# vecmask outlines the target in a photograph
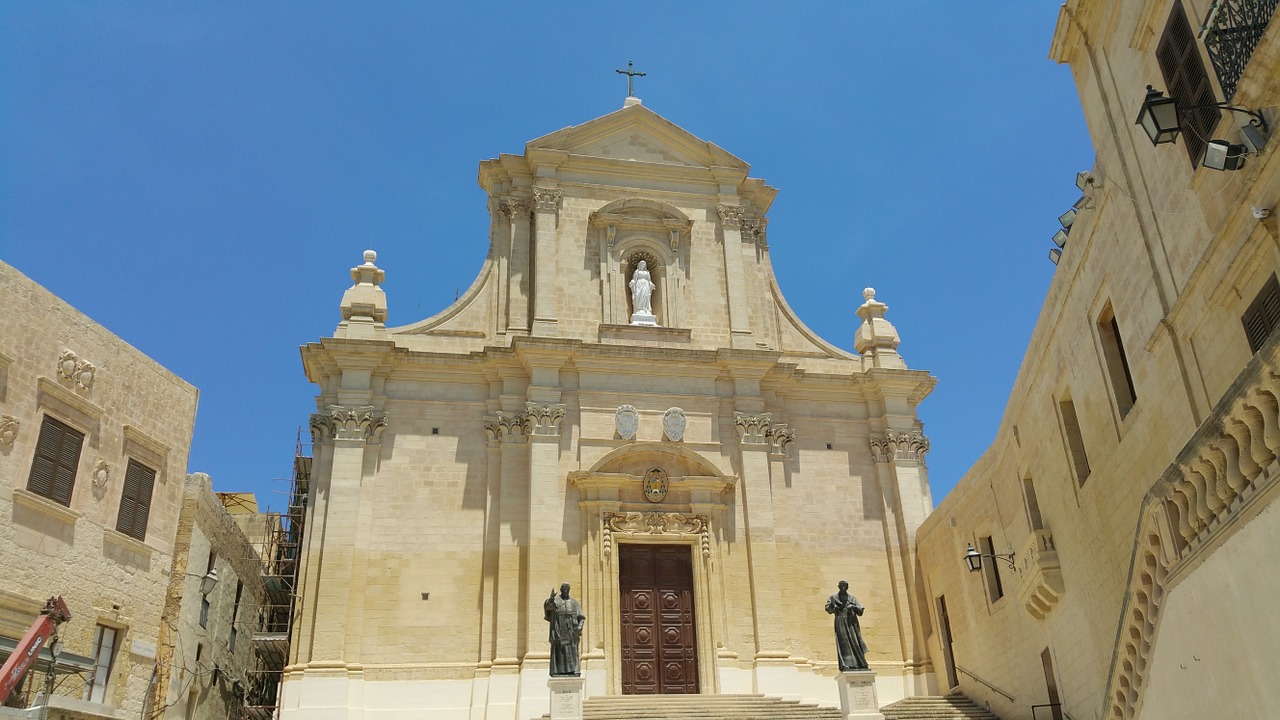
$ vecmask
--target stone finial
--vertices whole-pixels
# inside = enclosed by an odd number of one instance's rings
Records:
[[[372,250],[366,250],[363,254],[364,263],[351,269],[351,278],[355,284],[344,293],[341,304],[342,319],[335,333],[335,337],[362,338],[385,337],[385,323],[387,316],[387,306],[385,293],[379,285],[385,280],[385,272],[376,266],[377,253]]]
[[[898,333],[891,323],[884,319],[888,306],[875,300],[875,288],[867,288],[862,291],[865,301],[856,311],[862,322],[855,336],[855,350],[863,356],[864,368],[868,369],[872,367],[906,369],[906,365],[897,351],[900,340]]]

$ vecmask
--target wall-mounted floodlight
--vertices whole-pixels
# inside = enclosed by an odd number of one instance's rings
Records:
[[[1086,171],[1082,171],[1077,173],[1075,182],[1078,189],[1083,192],[1087,192],[1089,186],[1096,184],[1096,181],[1091,172]]]
[[[1240,169],[1243,165],[1247,149],[1245,145],[1233,145],[1224,140],[1213,139],[1206,144],[1205,155],[1203,161],[1204,166],[1212,169],[1224,171],[1232,171]]]
[[[1057,247],[1061,248],[1065,247],[1069,235],[1068,231],[1064,229],[1060,229],[1053,235],[1052,240]]]
[[[1058,264],[1062,255],[1062,249],[1056,248],[1050,248],[1049,253],[1049,259],[1056,265]]]
[[[1061,215],[1060,215],[1058,219],[1063,229],[1069,231],[1075,220],[1077,215],[1077,211],[1075,205],[1073,207]]]

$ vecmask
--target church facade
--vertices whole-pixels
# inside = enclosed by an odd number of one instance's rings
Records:
[[[713,144],[700,140],[630,98],[624,109],[527,143],[524,153],[484,161],[478,174],[491,211],[490,250],[476,281],[454,304],[427,320],[389,328],[383,270],[372,252],[354,269],[336,332],[301,349],[307,377],[320,388],[312,426],[314,463],[299,607],[281,701],[284,718],[414,717],[522,720],[547,712],[550,652],[543,602],[566,581],[587,615],[579,649],[587,696],[654,693],[762,693],[835,705],[836,641],[824,603],[843,579],[867,610],[860,622],[881,703],[929,692],[935,683],[926,645],[931,630],[915,560],[915,531],[932,508],[924,460],[929,445],[915,411],[936,382],[927,372],[907,368],[884,306],[869,288],[851,326],[856,354],[817,337],[790,310],[772,273],[766,224],[775,189],[748,175],[749,165]]]

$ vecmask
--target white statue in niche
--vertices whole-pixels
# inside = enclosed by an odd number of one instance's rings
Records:
[[[633,307],[633,313],[631,319],[631,325],[656,326],[656,317],[651,310],[652,294],[656,287],[651,278],[646,261],[640,260],[629,283],[632,295]]]

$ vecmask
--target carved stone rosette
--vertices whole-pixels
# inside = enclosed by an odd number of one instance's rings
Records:
[[[691,515],[673,512],[656,512],[643,512],[605,513],[603,517],[603,529],[602,548],[606,557],[611,554],[613,542],[612,533],[652,535],[674,534],[679,535],[698,535],[700,539],[700,550],[704,559],[710,559],[709,518],[705,515]]]
[[[539,188],[533,188],[534,200],[538,212],[545,212],[552,213],[557,211],[560,206],[563,194],[561,190],[557,189]]]
[[[20,421],[14,416],[7,414],[0,416],[0,446],[9,447],[13,446],[17,438],[20,427]]]
[[[381,434],[387,423],[387,412],[375,410],[373,406],[351,407],[332,405],[326,411],[311,414],[310,425],[313,441],[318,444],[326,444],[336,440],[349,440],[364,441],[376,445],[380,440]]]
[[[566,410],[565,405],[527,402],[526,407],[526,428],[527,434],[541,436],[559,436],[561,423],[565,415]]]
[[[745,210],[741,206],[725,205],[719,205],[717,211],[720,217],[722,224],[727,228],[740,229],[744,218]]]
[[[529,434],[531,423],[527,414],[523,413],[509,413],[501,411],[483,418],[484,428],[488,442],[492,446],[496,446],[504,442],[523,442]]]
[[[918,462],[923,462],[925,454],[930,450],[929,438],[919,431],[900,431],[888,430],[881,434],[876,433],[870,434],[869,441],[871,451],[877,463],[887,463],[896,460],[913,459]]]

